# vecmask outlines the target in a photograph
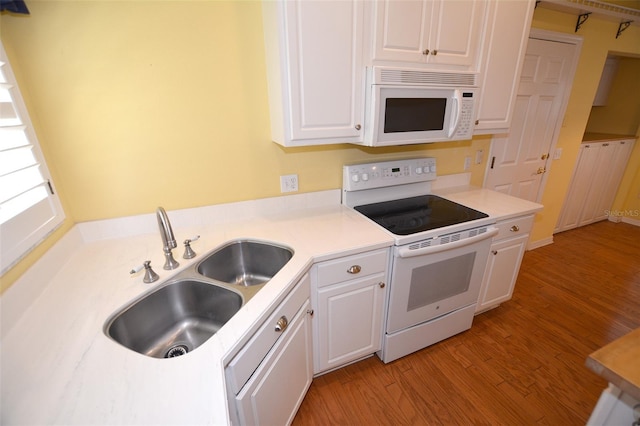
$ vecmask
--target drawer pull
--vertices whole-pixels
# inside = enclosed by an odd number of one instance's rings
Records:
[[[288,321],[286,317],[287,316],[282,316],[277,322],[275,327],[275,331],[278,332],[282,332],[286,329],[288,325]]]
[[[359,265],[354,265],[347,269],[348,274],[358,274],[360,271],[361,273],[361,266]]]
[[[510,229],[511,232],[518,232],[520,229],[518,225],[513,225]]]

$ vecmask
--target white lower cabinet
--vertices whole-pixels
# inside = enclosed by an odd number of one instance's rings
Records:
[[[634,145],[634,138],[625,140],[608,140],[589,142],[581,145],[569,188],[554,232],[560,232],[606,219],[611,215],[611,209],[629,158]]]
[[[502,302],[509,300],[512,296],[522,259],[524,255],[533,223],[534,216],[530,215],[502,221],[496,224],[500,231],[494,238],[492,243],[476,309],[476,313],[498,306]]]
[[[312,304],[314,312],[313,330],[314,334],[314,373],[318,374],[336,368],[372,354],[381,349],[381,341],[383,330],[383,310],[387,292],[388,248],[325,262],[314,265],[312,275]]]
[[[287,297],[265,321],[262,326],[229,363],[225,369],[225,375],[230,404],[230,416],[233,424],[248,425],[285,425],[291,423],[312,381],[312,345],[311,312],[309,299],[310,279],[307,273]]]

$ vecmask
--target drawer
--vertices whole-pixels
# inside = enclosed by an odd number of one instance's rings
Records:
[[[495,226],[499,229],[499,233],[492,239],[495,241],[502,239],[528,234],[532,228],[534,219],[534,215],[529,215],[503,221],[499,221]]]
[[[383,272],[387,269],[388,259],[388,248],[356,255],[345,257],[331,261],[323,262],[317,265],[317,286],[320,287],[346,281],[375,273]]]
[[[285,299],[268,318],[261,327],[226,367],[225,372],[228,388],[237,395],[281,335],[284,330],[276,331],[276,325],[281,318],[285,317],[287,321],[292,321],[299,308],[310,298],[310,282],[309,273],[305,275]]]

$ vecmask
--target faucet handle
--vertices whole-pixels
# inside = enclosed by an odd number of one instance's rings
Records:
[[[129,274],[135,274],[139,272],[144,268],[145,270],[145,274],[143,278],[143,283],[151,283],[157,281],[159,277],[153,270],[150,265],[151,262],[148,260],[141,265],[132,269]]]
[[[200,237],[200,235],[197,235],[193,237],[184,241],[185,250],[183,256],[184,259],[190,259],[196,256],[196,254],[193,250],[190,245],[191,242],[197,241]]]

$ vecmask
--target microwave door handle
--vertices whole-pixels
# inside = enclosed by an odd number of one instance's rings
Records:
[[[459,124],[461,116],[461,109],[460,107],[462,99],[461,92],[460,90],[455,90],[454,95],[452,100],[453,102],[452,113],[455,119],[452,125],[449,130],[448,137],[452,137],[456,130]]]

